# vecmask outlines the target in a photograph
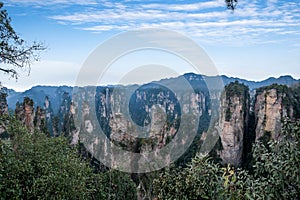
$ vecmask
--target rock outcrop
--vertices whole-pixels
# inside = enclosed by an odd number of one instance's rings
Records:
[[[6,100],[7,95],[6,88],[5,88],[0,85],[0,115],[7,114],[8,114],[8,109],[7,98]]]
[[[23,103],[19,103],[19,101],[16,106],[15,113],[16,119],[20,121],[24,125],[28,128],[27,129],[31,131],[31,133],[34,129],[34,122],[33,124],[34,116],[34,104],[33,100],[27,97],[25,97]]]
[[[45,110],[41,108],[38,106],[36,109],[35,116],[34,114],[34,119],[33,123],[35,128],[40,131],[44,132],[48,132],[46,124],[46,114]]]
[[[7,93],[6,88],[2,87],[0,82],[0,116],[3,116],[4,114],[8,114],[8,107],[6,97],[7,97]],[[5,132],[6,127],[5,122],[0,122],[0,135]]]
[[[31,132],[35,131],[34,130],[34,129],[45,132],[48,132],[47,123],[47,114],[45,110],[38,106],[37,105],[36,112],[34,108],[34,103],[32,99],[25,97],[23,103],[21,103],[17,102],[15,110],[15,115],[16,119],[20,121],[23,125],[25,125],[27,129]]]
[[[271,139],[275,140],[279,140],[281,137],[282,121],[287,117],[293,120],[298,119],[300,115],[299,96],[300,91],[299,86],[291,87],[284,85],[279,85],[275,84],[257,89],[255,96],[251,103],[249,89],[245,86],[236,82],[225,86],[225,91],[221,97],[221,106],[218,123],[215,126],[220,138],[221,147],[218,147],[219,151],[218,152],[223,164],[230,164],[236,166],[240,166],[251,149],[251,145],[252,143],[261,139],[266,142]],[[251,119],[251,125],[249,123]],[[203,135],[204,138],[207,135]]]
[[[256,140],[258,140],[264,136],[268,137],[276,140],[280,138],[282,120],[286,117],[293,118],[294,114],[293,105],[291,104],[291,100],[289,91],[288,87],[280,85],[272,85],[272,86],[261,88],[257,91],[256,96],[255,106],[256,128],[255,130],[256,134]]]
[[[47,128],[51,135],[52,133],[53,135],[52,121],[53,115],[54,117],[53,110],[51,104],[51,103],[48,96],[46,96],[44,102],[43,109],[45,112],[45,113]]]
[[[219,154],[223,164],[230,164],[234,166],[239,166],[242,164],[243,148],[243,141],[245,133],[248,127],[249,107],[249,92],[248,88],[244,85],[237,83],[232,83],[225,87],[225,91],[221,98],[221,105],[220,116],[218,124],[219,128],[219,134],[222,146]]]
[[[144,88],[131,88],[131,86],[104,87],[88,88],[80,88],[75,92],[73,92],[73,100],[72,107],[74,119],[76,126],[76,130],[71,133],[71,138],[72,144],[83,143],[87,151],[98,159],[98,156],[111,160],[111,167],[117,167],[114,160],[120,160],[124,159],[131,162],[129,166],[121,166],[125,168],[131,167],[131,169],[138,170],[137,165],[142,158],[145,162],[149,152],[156,152],[168,144],[178,132],[180,126],[185,137],[180,137],[177,142],[181,144],[179,148],[183,147],[188,140],[191,132],[197,132],[199,117],[203,115],[209,115],[210,111],[209,103],[209,98],[206,94],[199,92],[188,95],[186,91],[180,91],[176,95],[166,88],[155,85],[148,85]],[[110,153],[112,145],[117,146],[126,151],[136,153],[137,157],[131,158],[129,154],[120,158],[116,155]],[[171,163],[171,157],[165,156],[163,161]],[[104,133],[106,137],[99,137],[100,132]],[[180,149],[175,149],[174,152],[178,151]],[[198,121],[193,119],[198,117]]]

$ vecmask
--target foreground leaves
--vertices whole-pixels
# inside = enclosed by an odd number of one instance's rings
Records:
[[[18,122],[11,118],[7,128],[7,132],[11,133],[10,140],[0,140],[0,199],[121,199],[134,199],[136,195],[135,186],[128,175],[115,171],[110,171],[97,174],[93,172],[88,163],[82,160],[78,155],[77,149],[68,145],[67,139],[63,137],[49,138],[43,133],[37,132],[31,134]]]
[[[198,155],[194,158],[191,164],[186,168],[181,169],[175,168],[171,168],[162,173],[154,182],[154,192],[158,199],[250,199],[300,199],[300,147],[299,143],[300,135],[300,122],[285,121],[283,124],[282,136],[280,140],[276,141],[270,141],[265,144],[261,142],[256,143],[253,147],[253,165],[251,173],[243,169],[235,169],[229,166],[223,167],[211,161],[210,157]]]

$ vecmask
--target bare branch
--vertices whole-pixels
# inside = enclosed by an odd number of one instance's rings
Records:
[[[18,73],[13,69],[8,69],[0,68],[0,71],[2,71],[8,74],[11,74],[11,77],[14,78],[18,79]]]
[[[0,68],[0,71],[3,71],[7,73],[12,74],[12,77],[18,79],[18,74],[17,69],[28,68],[30,73],[30,67],[33,61],[39,61],[39,53],[46,49],[43,43],[33,42],[33,44],[29,45],[26,44],[25,41],[18,36],[10,24],[11,20],[8,16],[7,11],[2,9],[4,4],[0,2],[0,63],[6,64],[8,66]]]

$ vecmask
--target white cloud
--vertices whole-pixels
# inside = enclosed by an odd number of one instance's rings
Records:
[[[274,41],[273,36],[281,36],[286,35],[297,36],[300,29],[300,2],[285,2],[274,0],[262,1],[264,0],[247,0],[239,1],[238,6],[234,13],[226,10],[224,0],[209,0],[191,3],[186,3],[180,0],[158,2],[160,1],[121,0],[117,2],[104,0],[50,0],[41,1],[35,0],[12,0],[13,3],[44,5],[66,5],[70,6],[77,5],[81,5],[83,9],[70,9],[58,14],[52,14],[49,18],[56,21],[61,24],[75,26],[75,28],[93,32],[116,31],[124,31],[139,28],[147,28],[151,27],[158,28],[166,28],[182,32],[190,36],[197,37],[213,42],[232,43],[232,36],[238,37],[242,42],[259,42],[269,40]],[[222,34],[222,39],[220,42],[220,34]]]
[[[70,15],[63,15],[53,16],[49,18],[61,21],[77,22],[86,23],[94,22],[103,23],[111,22],[118,23],[121,21],[126,21],[139,20],[137,21],[146,20],[152,20],[156,19],[161,20],[167,19],[169,18],[168,14],[164,13],[160,11],[152,10],[148,10],[147,12],[139,11],[131,11],[115,10],[111,9],[109,10],[90,13],[82,13]]]
[[[100,32],[112,30],[127,30],[131,27],[126,25],[125,26],[115,25],[98,25],[96,26],[86,28],[82,28],[82,30],[84,30],[96,32]]]
[[[219,0],[214,0],[216,1],[198,2],[199,3],[184,4],[148,4],[141,6],[144,8],[149,9],[161,9],[171,11],[192,11],[205,9],[212,8],[222,7],[224,6],[224,2]]]
[[[50,5],[60,4],[75,5],[73,4],[80,5],[96,5],[97,3],[97,1],[95,0],[12,0],[7,4],[15,4],[32,5],[45,5],[49,6]]]

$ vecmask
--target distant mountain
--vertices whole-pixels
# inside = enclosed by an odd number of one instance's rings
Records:
[[[289,75],[281,76],[278,78],[271,77],[265,80],[261,81],[250,81],[245,79],[241,79],[236,77],[229,77],[224,75],[218,76],[208,76],[191,73],[187,73],[183,75],[175,78],[173,78],[163,79],[159,81],[155,81],[152,83],[162,84],[167,86],[170,85],[176,85],[178,78],[185,78],[191,85],[194,89],[205,90],[207,89],[206,82],[206,81],[215,82],[222,80],[224,84],[224,85],[228,85],[229,83],[237,81],[244,84],[248,86],[250,90],[254,90],[257,88],[266,86],[271,85],[276,83],[291,86],[300,83],[300,79],[298,80]]]
[[[300,79],[298,80],[289,75],[281,76],[278,78],[271,77],[265,80],[261,81],[249,81],[244,79],[229,77],[222,75],[222,79],[225,85],[230,84],[228,83],[237,81],[244,84],[248,86],[250,90],[253,90],[257,88],[266,86],[271,85],[276,83],[290,86],[300,83]]]
[[[66,91],[70,96],[72,93],[73,88],[68,86],[35,86],[30,89],[25,91],[26,92],[16,92],[12,90],[9,90],[7,100],[9,109],[14,109],[16,105],[17,102],[23,102],[24,97],[28,97],[32,99],[33,99],[34,103],[35,106],[39,106],[43,107],[45,100],[46,96],[49,97],[50,102],[53,109],[54,113],[57,113],[63,98],[63,95]]]
[[[271,85],[275,83],[289,85],[289,86],[294,85],[300,83],[300,80],[295,79],[291,76],[288,75],[277,78],[272,77],[262,81],[251,81],[243,79],[232,77],[228,77],[224,75],[220,76],[208,76],[191,73],[187,73],[183,75],[175,78],[163,79],[159,81],[154,81],[150,83],[143,86],[144,88],[149,87],[147,88],[157,87],[157,84],[167,86],[176,86],[179,90],[180,88],[185,89],[183,85],[178,84],[178,80],[183,78],[188,81],[194,90],[203,92],[207,91],[207,86],[206,81],[214,82],[212,83],[222,80],[225,85],[237,81],[244,84],[248,86],[250,90],[253,90],[260,87]],[[45,101],[46,96],[48,96],[54,113],[57,113],[63,99],[63,94],[68,92],[68,95],[72,95],[73,87],[65,86],[36,86],[24,92],[16,92],[10,89],[7,90],[8,95],[7,99],[9,108],[14,109],[17,102],[23,102],[23,98],[26,97],[32,98],[36,106],[43,106]],[[108,87],[114,87],[113,85]]]

